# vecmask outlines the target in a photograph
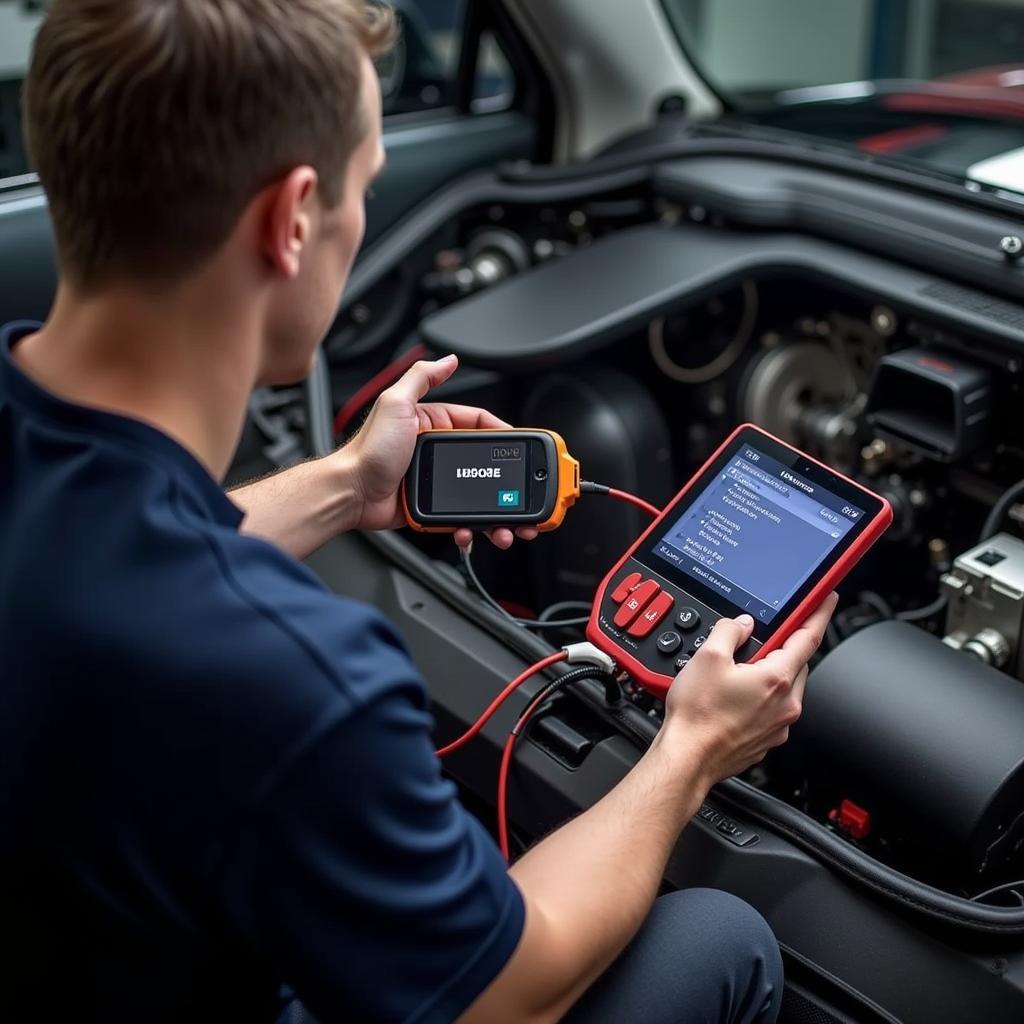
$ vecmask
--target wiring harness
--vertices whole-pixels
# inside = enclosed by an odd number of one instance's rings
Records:
[[[510,696],[531,678],[558,663],[578,664],[582,667],[561,675],[545,684],[529,701],[504,743],[497,788],[497,826],[499,846],[506,861],[510,857],[507,815],[507,796],[509,772],[516,743],[537,710],[558,692],[572,682],[587,678],[601,678],[605,681],[606,699],[614,704],[621,695],[614,677],[616,666],[613,660],[587,641],[566,646],[530,666],[509,683],[493,700],[474,723],[459,737],[436,751],[439,757],[444,758],[464,746],[478,734]]]

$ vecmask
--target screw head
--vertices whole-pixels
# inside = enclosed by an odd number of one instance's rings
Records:
[[[1024,252],[1024,241],[1019,235],[1006,235],[1000,241],[999,245],[1000,249],[1005,256],[1014,259],[1019,258]]]
[[[872,309],[870,316],[870,321],[872,326],[876,332],[886,337],[892,336],[895,332],[897,327],[897,317],[893,310],[884,306],[877,306]]]

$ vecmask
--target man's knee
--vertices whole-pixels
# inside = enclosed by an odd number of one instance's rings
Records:
[[[749,1022],[768,1024],[775,1019],[781,1002],[783,986],[783,968],[777,940],[764,918],[748,903],[727,892],[711,889],[689,889],[670,894],[657,900],[651,915],[671,917],[670,930],[675,922],[693,943],[707,973],[705,977],[721,995],[722,1020],[737,1024]]]
[[[752,907],[728,893],[709,889],[690,889],[659,897],[635,939],[611,968],[581,1000],[565,1019],[573,1024],[603,1024],[608,1021],[642,1020],[651,1024],[773,1024],[782,998],[782,965],[777,943],[767,923]]]

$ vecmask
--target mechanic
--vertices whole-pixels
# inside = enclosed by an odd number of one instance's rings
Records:
[[[380,93],[371,59],[390,44],[392,17],[358,0],[55,0],[36,42],[25,94],[26,134],[54,222],[61,284],[48,323],[5,328],[0,363],[0,890],[8,934],[3,1019],[173,1022],[275,1021],[286,985],[320,1021],[759,1021],[775,1018],[782,987],[780,952],[764,920],[736,897],[701,889],[654,899],[675,839],[714,782],[745,769],[782,741],[799,713],[808,660],[822,635],[832,602],[760,665],[734,665],[733,652],[752,632],[749,617],[723,621],[671,691],[661,734],[633,771],[599,803],[507,867],[487,833],[460,805],[434,754],[424,684],[391,625],[370,607],[332,595],[298,560],[342,531],[398,526],[396,495],[420,427],[500,426],[488,411],[421,401],[457,369],[454,357],[417,364],[378,400],[357,438],[333,454],[224,495],[220,486],[240,436],[252,387],[300,380],[332,319],[364,230],[364,196],[383,164]]]

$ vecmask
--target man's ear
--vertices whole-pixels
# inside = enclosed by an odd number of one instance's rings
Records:
[[[263,210],[260,227],[260,241],[263,254],[275,272],[289,279],[295,278],[299,272],[303,252],[310,240],[318,177],[317,172],[310,166],[301,166],[294,169],[265,190]]]

